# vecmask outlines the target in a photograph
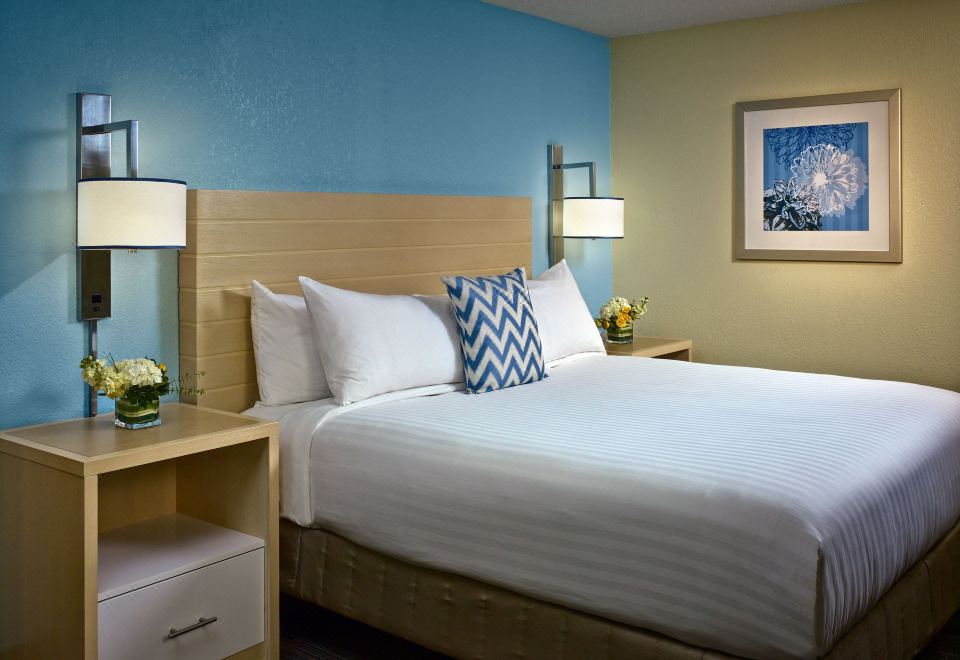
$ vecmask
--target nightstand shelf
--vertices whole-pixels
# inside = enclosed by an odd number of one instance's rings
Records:
[[[645,337],[635,336],[632,343],[620,344],[605,343],[606,350],[608,355],[623,356],[646,357],[687,361],[693,361],[693,341],[688,339],[675,339],[652,337]]]
[[[265,544],[263,539],[178,513],[164,515],[101,533],[98,538],[98,603],[105,600],[253,551],[263,549]]]
[[[161,407],[162,425],[135,431],[114,428],[112,414],[0,432],[0,536],[17,542],[0,544],[0,650],[9,658],[181,657],[236,654],[244,659],[278,657],[278,424],[177,403]],[[170,629],[181,629],[217,615],[218,622],[165,641]],[[137,646],[144,639],[154,639],[157,647],[147,654]]]

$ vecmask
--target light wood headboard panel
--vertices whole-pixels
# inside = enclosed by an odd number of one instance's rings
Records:
[[[502,272],[523,264],[529,271],[532,254],[530,198],[291,192],[265,192],[190,190],[188,194],[187,248],[180,255],[180,371],[206,392],[200,397],[182,396],[183,401],[235,412],[251,407],[258,395],[249,321],[251,280],[257,279],[276,292],[300,294],[297,277],[302,275],[343,288],[374,293],[399,294],[435,294],[444,292],[439,278],[446,274],[486,274]]]

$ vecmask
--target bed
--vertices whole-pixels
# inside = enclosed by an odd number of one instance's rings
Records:
[[[960,605],[960,546],[956,524],[960,501],[960,395],[915,385],[635,358],[589,356],[552,368],[550,379],[477,397],[447,390],[388,396],[342,408],[323,401],[251,411],[281,421],[281,584],[286,592],[457,657],[912,657]],[[439,293],[439,274],[501,272],[530,260],[530,205],[527,199],[190,191],[188,251],[181,256],[181,370],[202,373],[200,405],[239,411],[250,409],[257,397],[247,318],[250,279],[257,278],[279,291],[295,291],[297,274],[371,292]],[[626,409],[634,411],[619,433],[596,433]],[[610,396],[610,381],[630,382],[626,395]]]

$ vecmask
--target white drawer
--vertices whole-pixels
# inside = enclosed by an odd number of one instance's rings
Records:
[[[163,660],[188,658],[192,660],[220,659],[264,641],[264,550],[258,549],[103,601],[98,604],[99,660]],[[169,639],[171,629],[182,629],[215,616],[216,621]]]

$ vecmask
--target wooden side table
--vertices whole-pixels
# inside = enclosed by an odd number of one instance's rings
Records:
[[[111,414],[0,432],[0,634],[0,654],[5,658],[46,658],[94,660],[106,650],[98,645],[98,614],[106,603],[117,603],[108,586],[125,585],[141,598],[164,579],[169,585],[137,616],[136,626],[149,624],[149,644],[164,645],[160,657],[185,657],[209,647],[218,634],[223,645],[238,644],[230,628],[239,620],[222,611],[217,625],[208,620],[217,615],[194,612],[198,593],[207,594],[232,581],[216,575],[257,575],[242,596],[250,602],[243,614],[254,617],[254,645],[225,652],[245,658],[278,658],[278,536],[279,514],[278,467],[278,423],[172,402],[161,407],[162,425],[137,431],[115,428]],[[221,558],[200,582],[194,579],[206,569],[192,570],[173,577],[186,560],[199,567],[210,554]],[[218,567],[231,564],[231,555],[241,557],[232,573]],[[155,616],[157,599],[163,600],[164,616]],[[140,644],[141,637],[128,635],[130,644]],[[231,602],[229,593],[214,603]],[[105,612],[99,624],[111,623]],[[121,607],[127,615],[135,608]]]
[[[632,343],[620,344],[605,343],[606,350],[608,355],[621,356],[647,357],[688,361],[693,361],[693,341],[688,339],[675,339],[652,337],[641,337],[635,336]]]

